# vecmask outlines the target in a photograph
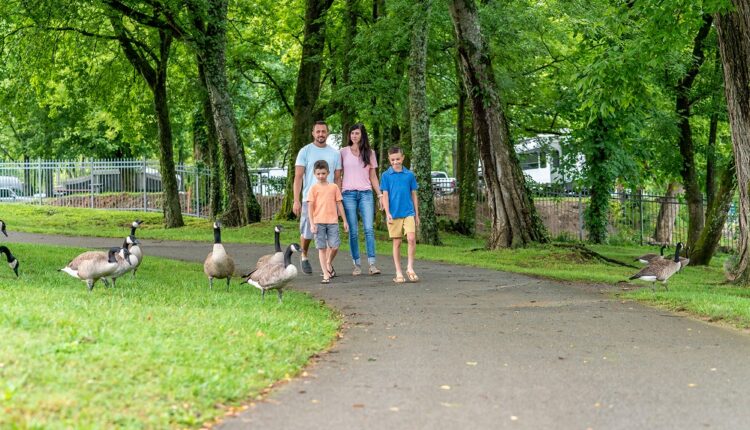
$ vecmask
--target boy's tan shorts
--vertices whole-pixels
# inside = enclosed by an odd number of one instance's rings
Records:
[[[390,238],[401,238],[405,234],[412,233],[416,233],[415,216],[409,216],[404,218],[395,218],[391,224],[387,224]]]

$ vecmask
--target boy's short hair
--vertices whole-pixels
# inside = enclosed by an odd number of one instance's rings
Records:
[[[314,171],[317,170],[325,170],[329,172],[330,172],[329,166],[326,160],[319,160],[314,163]]]
[[[402,149],[398,146],[393,146],[389,148],[388,153],[390,155],[397,154],[399,153],[403,155],[404,154]]]

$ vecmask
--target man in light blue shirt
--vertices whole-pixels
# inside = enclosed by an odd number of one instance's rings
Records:
[[[319,160],[324,160],[330,165],[328,182],[337,183],[340,179],[342,171],[340,154],[338,150],[326,144],[329,131],[326,123],[318,120],[314,125],[312,130],[313,142],[303,147],[298,153],[295,164],[295,175],[293,185],[293,211],[295,215],[300,217],[300,240],[302,245],[301,260],[302,271],[307,274],[312,274],[312,267],[308,259],[308,251],[313,235],[310,228],[307,200],[309,189],[317,182],[314,172],[314,163]],[[335,251],[330,257],[331,263],[335,255]],[[332,276],[336,275],[334,270]]]

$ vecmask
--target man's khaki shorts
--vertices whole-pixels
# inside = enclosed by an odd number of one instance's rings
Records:
[[[415,216],[409,216],[404,218],[395,218],[391,224],[387,224],[390,238],[400,238],[409,233],[416,233]]]

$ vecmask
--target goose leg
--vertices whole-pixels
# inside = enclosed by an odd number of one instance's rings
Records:
[[[663,284],[666,291],[669,291],[668,286],[666,280]]]
[[[227,280],[227,291],[229,291],[230,285],[230,283],[231,277],[228,277]]]
[[[261,297],[262,303],[264,303],[265,289],[261,289]]]
[[[104,283],[106,288],[109,288],[110,286],[110,284],[107,278],[102,278],[102,282]],[[113,281],[114,283],[114,278]]]
[[[213,277],[209,277],[209,286],[210,290],[212,290],[213,282]]]
[[[137,269],[134,269],[132,272],[132,277],[134,278],[136,274]]]
[[[277,294],[279,302],[280,303],[282,303],[283,302],[282,297],[283,294],[281,289],[277,289]]]
[[[88,279],[86,280],[89,293],[91,293],[93,289],[94,284],[94,280],[92,279]]]

